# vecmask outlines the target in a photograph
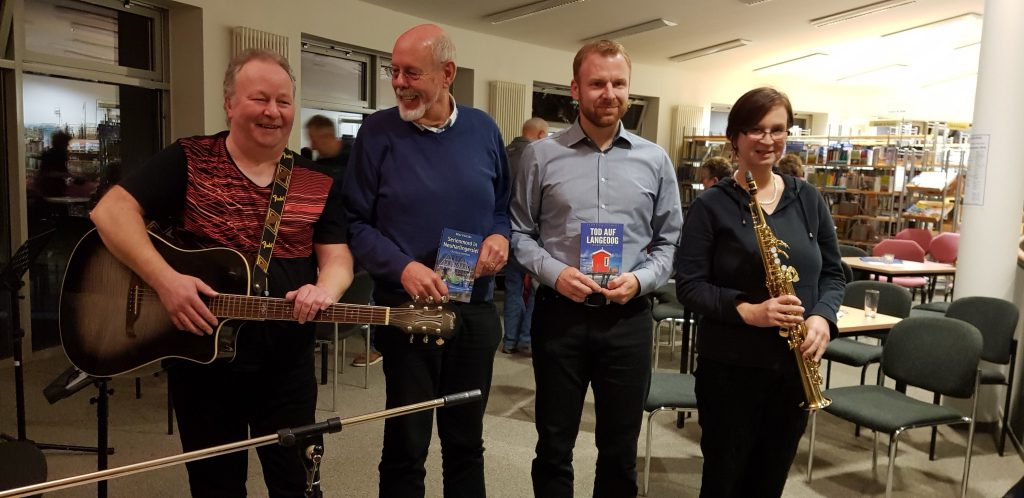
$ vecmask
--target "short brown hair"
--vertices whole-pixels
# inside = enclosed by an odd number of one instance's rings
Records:
[[[329,131],[334,134],[336,130],[335,124],[331,119],[319,114],[313,116],[306,122],[305,126],[308,130]]]
[[[758,122],[775,106],[782,105],[787,111],[787,129],[793,126],[793,113],[790,101],[785,94],[771,87],[761,87],[749,91],[739,98],[732,107],[729,114],[726,135],[730,142],[735,146],[739,134],[748,129],[757,126]]]
[[[802,161],[799,156],[793,153],[787,153],[778,161],[779,173],[786,174],[798,178],[804,178],[804,171]]]
[[[618,55],[622,56],[631,72],[631,60],[623,45],[613,40],[599,40],[597,41],[589,42],[579,49],[573,61],[573,77],[578,83],[579,72],[583,62],[588,56],[594,53],[610,57]]]
[[[287,59],[279,53],[264,49],[252,48],[243,51],[235,55],[230,61],[226,71],[223,83],[223,92],[224,98],[229,98],[234,96],[236,76],[243,66],[254,60],[263,60],[273,62],[280,66],[288,75],[292,83],[292,93],[294,96],[296,80],[290,65]]]
[[[712,156],[704,161],[701,165],[701,169],[705,171],[708,175],[708,176],[719,180],[730,177],[733,172],[732,165],[728,159],[720,156]]]

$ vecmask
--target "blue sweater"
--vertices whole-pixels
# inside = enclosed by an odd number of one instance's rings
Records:
[[[500,131],[490,117],[477,109],[459,106],[457,119],[452,126],[441,133],[421,130],[412,123],[401,121],[397,107],[380,111],[365,119],[352,150],[344,187],[344,196],[350,227],[349,245],[358,263],[371,273],[375,281],[375,300],[382,305],[395,305],[410,299],[399,282],[403,270],[413,259],[433,269],[443,228],[448,228],[487,236],[494,234],[510,237],[508,210],[510,183],[507,159]],[[475,281],[472,297],[473,302],[490,300],[493,278],[487,277]]]

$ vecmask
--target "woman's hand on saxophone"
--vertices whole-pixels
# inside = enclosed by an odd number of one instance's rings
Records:
[[[813,358],[815,362],[820,362],[830,340],[830,330],[829,325],[825,318],[818,315],[812,315],[805,320],[806,336],[800,348],[803,355],[808,358]]]
[[[757,327],[778,327],[797,324],[804,321],[803,316],[804,310],[799,299],[792,295],[785,295],[769,299],[758,304],[742,302],[737,303],[737,310],[744,322],[749,325]]]

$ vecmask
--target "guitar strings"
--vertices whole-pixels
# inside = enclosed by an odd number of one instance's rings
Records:
[[[250,315],[257,312],[280,315],[285,314],[290,316],[294,308],[293,303],[280,298],[267,298],[227,294],[211,297],[205,297],[203,301],[215,307],[227,308],[227,311],[234,310],[240,313],[244,310]],[[383,320],[386,310],[390,309],[390,315],[394,317],[400,317],[404,315],[420,315],[423,310],[400,308],[389,308],[382,306],[362,305],[343,303],[336,303],[318,313],[321,318],[331,317],[336,320],[339,316],[346,317],[355,315],[355,319],[379,316],[378,320]],[[154,298],[159,302],[159,296],[154,290],[147,288],[141,288],[134,294],[144,298]]]

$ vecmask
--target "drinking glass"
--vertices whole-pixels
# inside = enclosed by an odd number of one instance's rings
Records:
[[[880,297],[879,290],[866,290],[864,297],[864,310],[866,318],[872,318],[876,317]]]
[[[887,253],[882,256],[883,263],[888,264],[894,264],[895,260],[895,255],[891,253]]]

